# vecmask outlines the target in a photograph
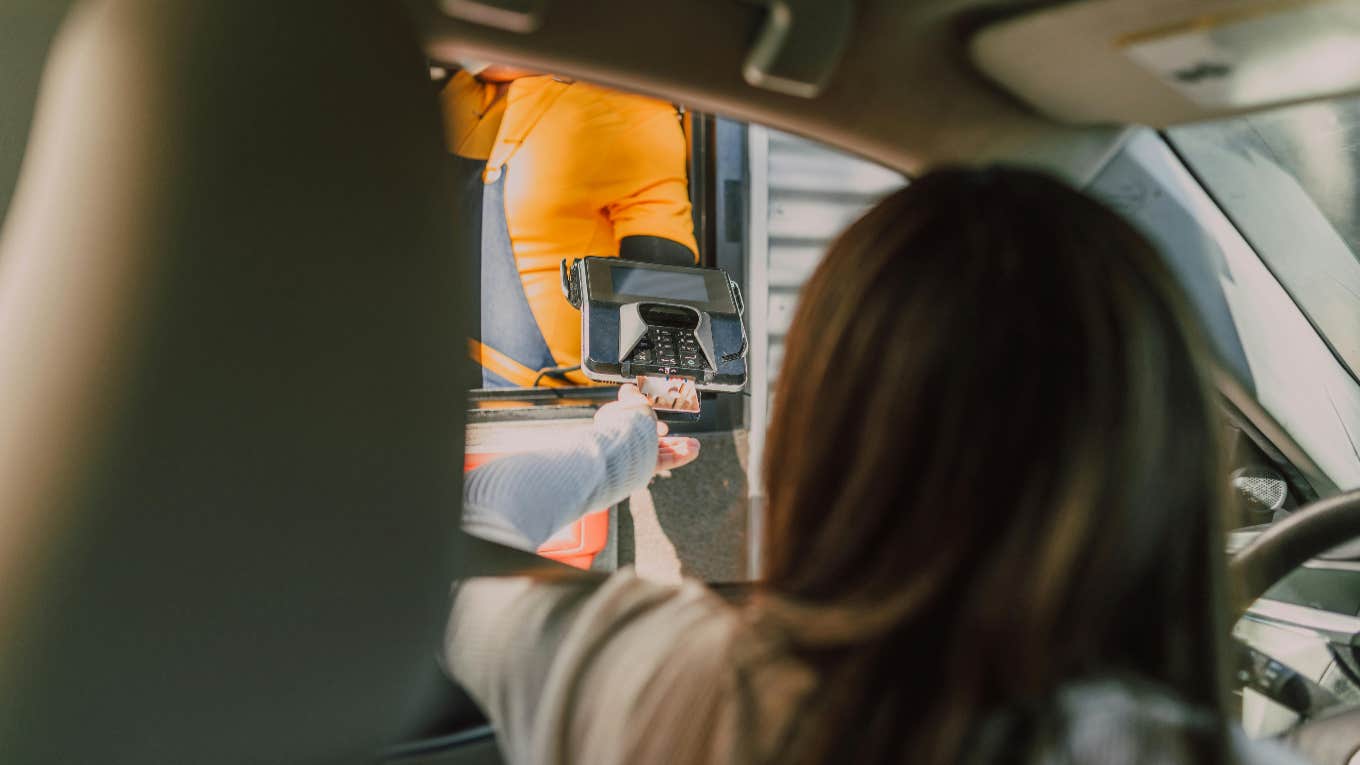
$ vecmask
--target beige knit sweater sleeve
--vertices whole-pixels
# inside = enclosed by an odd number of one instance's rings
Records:
[[[734,734],[729,674],[725,670],[729,644],[738,625],[734,610],[700,584],[691,582],[675,587],[646,582],[627,569],[603,581],[546,582],[523,578],[467,580],[458,590],[446,637],[444,658],[449,672],[479,703],[492,722],[507,763],[588,763],[602,765],[647,762],[687,763],[722,761]]]

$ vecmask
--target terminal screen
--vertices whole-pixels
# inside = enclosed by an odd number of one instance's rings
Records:
[[[625,266],[613,265],[611,271],[613,290],[616,296],[669,299],[694,302],[704,302],[709,300],[706,276],[702,273],[683,273]]]

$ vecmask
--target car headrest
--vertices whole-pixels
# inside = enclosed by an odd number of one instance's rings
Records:
[[[61,31],[45,74],[31,144],[0,243],[0,752],[5,763],[362,762],[394,735],[420,698],[445,617],[461,488],[463,296],[472,297],[449,254],[453,235],[437,109],[415,38],[394,2],[114,0],[83,4]]]

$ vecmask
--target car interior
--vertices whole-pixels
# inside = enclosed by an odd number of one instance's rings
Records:
[[[1005,162],[1043,168],[1115,207],[1155,242],[1192,301],[1211,343],[1236,513],[1227,541],[1234,595],[1233,692],[1248,736],[1275,739],[1321,765],[1360,761],[1360,234],[1360,2],[1337,0],[417,0],[384,3],[10,0],[0,7],[0,712],[0,748],[6,762],[263,762],[500,763],[494,729],[436,662],[453,580],[537,571],[595,577],[627,565],[665,582],[695,576],[736,600],[759,578],[765,420],[798,290],[838,232],[877,199],[935,165]],[[455,252],[457,199],[436,95],[467,59],[493,61],[656,97],[676,105],[686,138],[689,191],[701,265],[722,268],[743,293],[750,377],[740,393],[704,393],[701,418],[671,427],[701,440],[701,459],[615,507],[599,508],[530,555],[460,531],[462,472],[497,456],[572,438],[615,393],[611,386],[480,387],[463,352],[483,294]]]

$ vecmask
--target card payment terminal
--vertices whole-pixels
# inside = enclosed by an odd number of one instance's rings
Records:
[[[588,257],[561,264],[562,289],[568,301],[582,311],[582,370],[587,378],[601,382],[634,382],[641,375],[691,378],[699,391],[740,391],[747,379],[747,340],[742,317],[744,310],[740,289],[721,269],[661,265],[624,260],[614,257]]]

